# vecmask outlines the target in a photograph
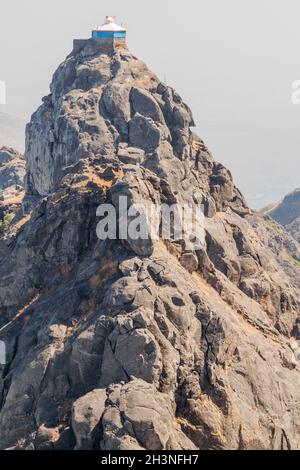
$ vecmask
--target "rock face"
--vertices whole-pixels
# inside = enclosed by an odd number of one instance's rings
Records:
[[[21,155],[15,150],[9,147],[1,147],[0,150],[0,223],[5,226],[5,220],[11,219],[20,207],[24,196],[25,161],[22,155]],[[3,234],[0,229],[1,236]]]
[[[25,168],[25,161],[22,155],[15,150],[11,148],[7,147],[2,147],[0,150],[0,196],[1,200],[10,199],[8,198],[16,196],[23,190],[24,186]]]
[[[284,226],[289,233],[300,243],[300,189],[296,189],[296,190],[287,195],[283,200],[276,204],[263,210],[263,213],[269,216]]]
[[[300,370],[290,343],[300,335],[298,269],[276,244],[276,231],[263,218],[248,209],[228,170],[214,160],[202,141],[190,130],[194,123],[191,112],[176,92],[164,84],[124,47],[105,55],[91,40],[79,51],[73,52],[54,74],[50,95],[45,98],[27,128],[26,158],[27,162],[25,215],[19,214],[18,225],[8,233],[0,267],[0,340],[5,342],[7,351],[6,364],[2,366],[0,384],[0,447],[18,449],[297,449],[300,445]],[[124,195],[132,202],[153,202],[171,204],[203,203],[205,213],[205,244],[199,249],[187,249],[185,241],[144,240],[99,240],[96,235],[98,205],[109,202],[117,206],[118,197]]]

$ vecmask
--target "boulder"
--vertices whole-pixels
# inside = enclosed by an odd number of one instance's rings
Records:
[[[96,389],[74,402],[72,409],[72,426],[76,439],[76,450],[92,450],[94,447],[100,434],[100,421],[105,409],[105,403],[107,398],[106,391],[102,389]]]

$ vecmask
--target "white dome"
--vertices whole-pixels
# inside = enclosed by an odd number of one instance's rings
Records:
[[[95,28],[94,31],[116,32],[126,32],[126,29],[121,26],[117,25],[114,21],[115,21],[115,17],[111,16],[107,16],[106,18],[105,16],[105,23],[102,25]]]

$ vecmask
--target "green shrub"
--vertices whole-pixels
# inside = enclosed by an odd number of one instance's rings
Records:
[[[265,224],[266,226],[274,232],[279,235],[284,235],[284,228],[277,222],[273,219],[268,216],[264,218]]]
[[[11,223],[14,218],[15,214],[13,213],[7,213],[4,217],[2,221],[0,223],[0,236],[3,237],[6,233]]]

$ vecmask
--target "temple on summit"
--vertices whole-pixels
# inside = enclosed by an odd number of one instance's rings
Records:
[[[114,39],[122,39],[126,40],[126,36],[127,30],[122,26],[117,25],[115,22],[116,17],[112,16],[106,16],[103,25],[99,26],[92,31],[92,38],[97,39],[111,38]]]
[[[74,52],[77,53],[90,42],[95,46],[104,52],[108,52],[117,48],[126,46],[126,40],[127,30],[125,27],[117,25],[115,21],[116,17],[114,16],[106,16],[102,25],[95,27],[92,31],[91,37],[88,39],[74,39]]]

